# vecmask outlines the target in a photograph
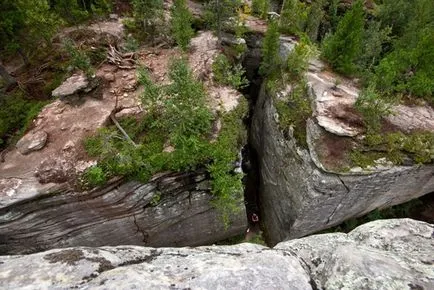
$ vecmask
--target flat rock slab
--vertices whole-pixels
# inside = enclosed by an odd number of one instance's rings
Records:
[[[54,90],[52,92],[52,96],[55,97],[65,97],[76,94],[84,90],[89,86],[89,82],[86,76],[85,76],[81,74],[77,74],[72,76],[67,79],[58,87]]]
[[[19,152],[20,153],[24,155],[28,154],[33,151],[36,151],[41,149],[45,146],[48,136],[48,134],[44,131],[33,131],[35,132],[30,132],[23,137],[17,142],[16,147]]]
[[[407,219],[395,219],[393,220],[380,220],[363,225],[348,234],[340,233],[316,235],[301,239],[281,243],[272,249],[252,244],[241,244],[229,246],[211,246],[192,248],[150,248],[135,246],[101,247],[97,248],[78,247],[63,249],[56,249],[31,255],[11,256],[0,256],[0,288],[7,289],[213,289],[296,289],[304,290],[317,289],[337,290],[344,289],[378,289],[391,290],[414,289],[434,289],[434,272],[432,256],[434,246],[432,237],[434,226],[426,223]]]

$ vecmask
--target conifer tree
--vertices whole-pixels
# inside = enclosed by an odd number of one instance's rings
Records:
[[[268,25],[268,27],[262,43],[262,47],[261,49],[262,55],[262,59],[259,71],[262,75],[266,76],[271,75],[275,71],[279,69],[281,65],[279,54],[279,44],[280,46],[279,39],[280,35],[278,22],[275,20],[271,20]]]
[[[230,20],[238,16],[237,12],[237,8],[240,4],[239,0],[210,0],[207,5],[207,9],[206,14],[207,21],[210,25],[216,32],[220,44],[221,43],[222,31],[227,27],[225,27]]]
[[[326,12],[323,9],[324,4],[324,0],[315,0],[312,4],[309,11],[306,23],[306,27],[305,31],[308,36],[312,41],[316,42],[318,39],[319,28]]]
[[[339,72],[346,74],[353,74],[356,70],[357,66],[355,64],[356,59],[358,58],[361,52],[363,36],[364,22],[363,0],[358,0],[344,16],[338,25],[335,33],[326,37],[323,43],[323,55],[333,67],[335,69]]]
[[[190,40],[193,36],[194,32],[191,26],[192,20],[192,16],[186,4],[186,0],[175,0],[175,1],[171,9],[171,28],[172,34],[176,42],[184,52],[187,50]]]
[[[302,31],[306,22],[307,16],[307,10],[305,4],[300,2],[299,0],[285,0],[283,4],[280,16],[280,30],[285,33],[296,34]]]
[[[156,21],[162,17],[163,7],[163,0],[132,0],[134,18],[137,24],[143,28],[145,33],[149,35],[153,38],[155,34],[155,25]]]

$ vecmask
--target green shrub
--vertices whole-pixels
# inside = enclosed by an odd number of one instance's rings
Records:
[[[219,54],[214,60],[212,67],[212,69],[215,81],[219,83],[224,85],[228,85],[236,89],[240,89],[245,87],[248,85],[248,81],[244,75],[245,71],[241,65],[239,64],[232,66],[227,57],[223,54]]]
[[[297,141],[298,145],[304,148],[307,148],[306,133],[306,121],[312,114],[311,103],[307,91],[307,83],[303,80],[299,83],[294,85],[289,94],[283,98],[275,100],[275,106],[279,116],[279,128],[285,132],[291,127],[293,128],[293,133],[294,137]]]
[[[323,43],[322,51],[324,58],[339,72],[348,75],[354,74],[357,70],[355,62],[361,53],[363,36],[364,22],[364,18],[363,1],[358,0],[344,16],[339,23],[335,33],[327,36]]]
[[[268,0],[252,0],[252,10],[253,14],[260,17],[264,19],[266,19],[269,11],[269,4]]]
[[[239,149],[246,141],[242,119],[247,113],[247,102],[242,102],[235,110],[221,115],[222,127],[217,139],[214,143],[210,143],[210,133],[214,117],[206,104],[206,95],[202,84],[195,79],[185,59],[172,60],[169,71],[170,84],[158,86],[152,82],[148,73],[143,69],[139,69],[139,81],[144,87],[142,101],[147,113],[141,120],[130,118],[120,121],[121,125],[139,146],[134,147],[121,136],[115,127],[101,129],[97,134],[85,141],[85,147],[90,156],[99,156],[98,167],[104,170],[105,176],[123,175],[146,183],[155,173],[163,171],[177,171],[194,170],[201,167],[206,167],[210,173],[212,190],[215,197],[213,204],[221,211],[223,220],[226,226],[232,213],[238,208],[243,195],[241,176],[233,173],[233,162],[237,159]],[[169,145],[174,149],[169,152],[162,151]]]
[[[73,67],[81,70],[89,77],[93,76],[95,73],[95,71],[91,64],[91,61],[89,57],[84,51],[82,51],[76,47],[73,41],[69,39],[66,39],[63,44],[65,49],[69,55],[71,59],[70,62]]]
[[[0,91],[0,148],[17,139],[22,136],[31,124],[33,120],[38,114],[46,102],[30,100],[26,99],[21,91],[17,89],[10,94],[4,96]]]
[[[289,78],[292,82],[296,82],[302,80],[308,68],[309,63],[308,62],[310,57],[315,54],[315,50],[304,42],[299,42],[301,43],[297,44],[293,50],[288,56],[286,63],[286,72]]]
[[[259,71],[263,76],[270,76],[274,73],[279,73],[281,66],[281,60],[279,54],[280,41],[279,40],[280,35],[278,26],[278,22],[275,20],[271,20],[268,25],[266,33],[263,39],[262,44],[261,50],[262,58],[260,66]]]
[[[104,185],[107,181],[106,176],[102,168],[101,168],[97,166],[92,166],[85,171],[83,175],[83,186],[86,187],[92,187]]]
[[[308,10],[304,4],[298,0],[285,0],[282,8],[280,20],[280,24],[279,28],[282,33],[289,34],[300,34],[304,29],[308,16]]]
[[[391,113],[392,101],[379,96],[374,86],[371,85],[361,91],[359,95],[355,104],[356,109],[363,115],[363,120],[367,129],[368,133],[375,132],[379,132],[381,125],[381,118],[385,117]]]
[[[171,9],[171,28],[172,34],[176,42],[183,51],[186,51],[190,42],[190,41],[194,34],[194,32],[191,26],[192,24],[192,15],[188,8],[185,0],[175,0],[173,5]]]

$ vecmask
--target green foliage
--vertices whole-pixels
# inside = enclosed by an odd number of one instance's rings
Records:
[[[92,66],[91,64],[91,60],[90,59],[84,51],[82,51],[76,47],[73,41],[69,39],[66,39],[63,44],[65,49],[69,55],[71,59],[70,62],[71,64],[74,68],[82,70],[88,77],[92,77],[95,73],[95,71]]]
[[[205,19],[210,27],[215,31],[220,43],[221,41],[221,32],[233,26],[234,22],[238,17],[237,9],[240,5],[240,0],[210,0],[206,5]]]
[[[103,169],[97,166],[92,166],[87,169],[84,173],[82,177],[82,186],[85,188],[90,188],[103,185],[105,184],[107,180],[104,172]]]
[[[382,59],[376,70],[376,75],[375,80],[377,84],[377,88],[388,93],[405,93],[414,96],[424,97],[431,102],[434,101],[434,71],[431,66],[434,60],[434,5],[433,1],[421,0],[417,0],[412,7],[412,17],[409,21],[404,30],[403,35],[396,40],[393,46],[393,50],[386,57]]]
[[[286,72],[290,80],[296,82],[302,80],[306,71],[307,71],[309,63],[308,64],[309,59],[315,52],[310,46],[303,42],[296,45],[293,51],[289,54],[286,62],[287,66]]]
[[[381,23],[373,21],[368,23],[368,27],[363,34],[362,49],[363,53],[360,54],[357,60],[358,69],[371,71],[374,66],[378,64],[382,56],[382,50],[383,46],[391,40],[390,33],[391,35],[391,28],[389,27],[381,28]]]
[[[279,118],[279,127],[283,132],[287,132],[289,128],[293,128],[293,136],[297,141],[298,145],[307,148],[306,137],[306,121],[312,114],[311,103],[307,91],[307,84],[303,79],[299,84],[294,84],[289,94],[288,94],[283,98],[275,100],[275,105]]]
[[[332,66],[335,69],[339,72],[350,75],[356,72],[357,68],[355,64],[356,59],[360,56],[361,52],[363,36],[364,20],[363,1],[358,0],[344,16],[338,25],[335,33],[327,36],[323,43],[323,56]]]
[[[194,32],[191,26],[192,22],[192,15],[187,6],[185,0],[175,0],[173,5],[171,9],[171,28],[172,34],[176,42],[184,52],[187,50],[190,40],[194,34]]]
[[[13,53],[19,50],[32,50],[36,48],[44,41],[46,45],[51,45],[51,37],[56,32],[57,28],[61,22],[50,10],[46,0],[37,0],[33,1],[29,0],[16,1],[0,0],[0,50],[5,50]]]
[[[352,154],[352,158],[355,163],[362,167],[366,167],[368,165],[373,165],[373,161],[382,157],[385,157],[395,164],[401,165],[406,155],[419,164],[430,163],[434,160],[434,134],[427,132],[415,132],[408,134],[404,134],[401,132],[396,132],[387,134],[375,133],[368,134],[364,140],[365,151],[373,148],[376,152],[358,152],[355,150]]]
[[[392,101],[379,96],[374,86],[371,85],[361,91],[359,95],[355,104],[356,109],[363,115],[363,119],[368,132],[379,132],[381,125],[381,118],[385,117],[391,113]]]
[[[154,196],[152,198],[150,202],[151,206],[157,206],[159,203],[161,199],[161,192],[156,192]]]
[[[212,67],[214,78],[217,82],[224,85],[228,85],[236,89],[240,89],[245,87],[248,85],[248,81],[244,75],[245,71],[241,65],[239,64],[232,66],[227,57],[223,54],[219,54],[214,60]]]
[[[252,10],[253,14],[260,17],[264,19],[266,19],[269,11],[269,4],[268,0],[252,0]]]
[[[23,135],[34,119],[37,116],[41,109],[46,103],[39,101],[33,101],[25,99],[21,91],[16,90],[7,96],[0,92],[0,148],[6,145],[15,139],[17,139]]]
[[[281,68],[281,60],[279,54],[279,45],[280,47],[279,38],[280,36],[278,22],[274,20],[271,20],[268,25],[268,27],[262,42],[261,52],[262,54],[262,59],[259,70],[260,74],[264,76],[268,76],[277,71]]]
[[[392,34],[395,35],[401,36],[405,29],[407,24],[413,15],[412,14],[414,2],[418,1],[398,0],[383,0],[379,6],[378,17],[381,21],[383,27],[392,27]]]
[[[128,35],[125,40],[125,45],[124,43],[123,49],[127,52],[134,52],[138,50],[140,46],[139,41],[132,36],[133,35]]]
[[[307,15],[306,23],[305,32],[311,41],[315,42],[318,40],[319,36],[319,30],[320,26],[323,21],[325,14],[324,8],[325,0],[317,0],[312,3],[312,4]]]
[[[394,206],[384,209],[376,209],[364,216],[350,219],[337,226],[327,230],[326,230],[321,233],[340,232],[349,232],[361,225],[375,220],[381,219],[408,218],[413,213],[424,203],[419,199],[414,199],[406,203]]]
[[[102,168],[108,177],[116,175],[123,175],[146,182],[153,174],[163,171],[178,171],[193,170],[200,167],[206,167],[212,179],[212,192],[215,196],[213,203],[222,213],[223,222],[228,223],[230,215],[238,208],[242,195],[242,184],[240,175],[233,173],[233,161],[237,159],[239,149],[245,141],[242,118],[247,112],[247,105],[244,101],[234,110],[220,116],[222,127],[216,140],[211,144],[210,139],[210,134],[214,117],[206,104],[206,95],[202,84],[195,79],[185,59],[172,60],[169,73],[171,84],[159,86],[153,83],[147,71],[143,69],[139,69],[139,82],[145,87],[141,99],[147,113],[140,121],[132,118],[121,120],[121,125],[136,142],[138,146],[134,147],[123,139],[114,127],[100,130],[97,135],[86,140],[85,147],[90,156],[99,156],[98,166]],[[170,146],[174,150],[163,150]]]
[[[308,10],[306,7],[306,5],[298,0],[285,0],[282,9],[280,17],[280,32],[288,34],[298,34],[304,30],[308,16]]]
[[[143,35],[152,39],[155,37],[157,24],[159,20],[163,18],[163,0],[132,0],[133,12],[134,19],[135,23],[135,31]]]

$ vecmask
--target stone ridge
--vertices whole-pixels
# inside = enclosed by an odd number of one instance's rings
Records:
[[[144,289],[332,289],[434,289],[434,261],[432,255],[434,251],[433,225],[408,219],[395,219],[393,220],[380,220],[363,225],[348,234],[340,233],[317,235],[280,243],[273,249],[253,244],[241,244],[229,246],[212,246],[193,248],[162,248],[158,249],[133,246],[126,246],[91,248],[82,247],[52,250],[30,255],[0,257],[0,288],[7,289]]]

